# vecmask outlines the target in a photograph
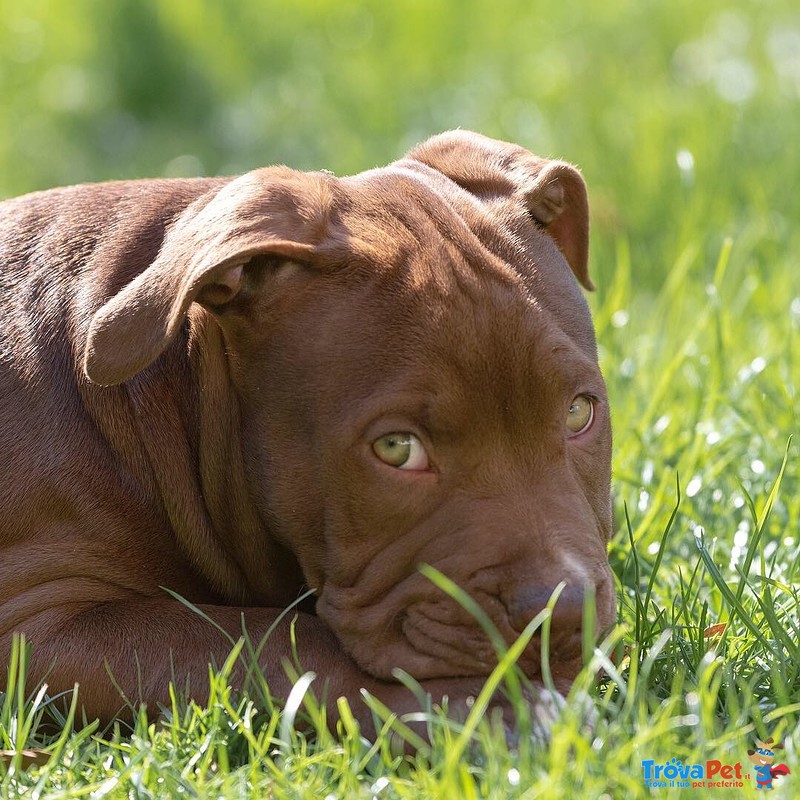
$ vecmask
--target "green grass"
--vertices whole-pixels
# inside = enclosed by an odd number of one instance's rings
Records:
[[[593,212],[592,305],[613,412],[616,534],[608,553],[619,584],[619,626],[587,654],[587,666],[553,724],[525,717],[511,652],[496,677],[518,701],[523,731],[512,747],[498,724],[475,715],[460,727],[431,712],[432,747],[415,760],[396,756],[389,727],[373,742],[364,741],[346,713],[338,737],[329,736],[317,711],[299,734],[297,701],[308,678],[300,674],[291,705],[281,713],[258,681],[246,697],[231,693],[224,668],[211,676],[211,702],[199,708],[178,695],[164,716],[140,714],[132,731],[70,724],[68,697],[45,707],[37,687],[19,688],[24,647],[0,703],[0,749],[43,748],[52,756],[24,772],[18,763],[0,763],[0,795],[53,797],[498,798],[702,797],[707,790],[645,789],[642,760],[743,763],[756,735],[782,740],[792,775],[778,780],[774,797],[797,797],[800,784],[800,498],[798,387],[800,383],[800,147],[800,20],[792,2],[643,2],[604,0],[560,4],[510,2],[296,3],[292,14],[276,2],[161,4],[76,2],[67,16],[56,4],[13,4],[0,0],[0,91],[6,113],[0,121],[0,195],[68,181],[185,171],[221,172],[275,161],[347,172],[386,162],[415,139],[450,126],[472,127],[580,163],[589,182]],[[752,777],[742,789],[717,790],[722,797],[755,796]],[[230,114],[227,126],[206,117],[224,107]],[[723,623],[723,635],[705,636],[708,627]]]
[[[249,697],[235,697],[225,681],[228,666],[211,676],[212,698],[205,708],[178,698],[164,720],[140,714],[133,732],[77,727],[73,735],[62,718],[55,733],[40,725],[43,698],[26,697],[11,685],[0,708],[0,748],[43,747],[54,754],[46,765],[24,772],[0,766],[0,788],[8,796],[26,789],[60,796],[116,796],[427,797],[644,797],[642,760],[743,763],[756,735],[785,741],[785,761],[795,768],[800,724],[800,581],[796,445],[786,443],[795,422],[789,356],[799,334],[790,316],[770,313],[768,304],[789,299],[787,291],[757,293],[737,302],[745,279],[735,280],[733,271],[747,265],[733,250],[726,243],[708,286],[719,286],[716,296],[704,285],[675,302],[685,285],[677,280],[656,296],[656,313],[627,323],[636,333],[613,327],[611,311],[636,307],[621,256],[616,286],[604,292],[614,305],[597,307],[598,325],[606,325],[603,356],[616,410],[616,489],[620,528],[609,553],[620,582],[619,627],[589,655],[587,666],[545,739],[525,736],[510,749],[501,728],[471,717],[465,727],[448,727],[434,714],[433,747],[416,762],[394,756],[389,728],[373,743],[364,741],[351,721],[331,738],[317,713],[305,735],[294,730],[296,704],[281,715],[258,685]],[[781,346],[764,352],[764,369],[754,368],[752,347],[767,325]],[[669,357],[655,357],[671,331],[677,344]],[[792,797],[792,776],[781,779],[776,797]],[[728,623],[721,637],[705,637],[708,626]],[[687,302],[695,305],[691,325],[684,324]],[[505,662],[495,679],[514,678]],[[743,789],[726,796],[750,796],[753,780]],[[636,362],[631,378],[624,359]]]

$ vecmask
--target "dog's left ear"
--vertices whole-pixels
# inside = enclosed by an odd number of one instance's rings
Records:
[[[524,193],[525,202],[533,218],[541,224],[556,242],[581,285],[589,291],[595,288],[588,274],[589,222],[588,198],[584,180],[576,168],[562,161],[552,161],[546,163],[536,176],[532,184]]]
[[[534,220],[553,238],[579,282],[589,291],[595,288],[588,275],[589,211],[586,185],[579,171],[569,163],[540,158],[520,146],[496,140],[469,131],[457,130],[435,136],[413,149],[406,157],[425,164],[439,171],[487,204],[520,199]]]

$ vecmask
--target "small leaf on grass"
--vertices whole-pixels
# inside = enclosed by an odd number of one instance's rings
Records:
[[[703,637],[712,642],[719,640],[727,628],[728,623],[724,622],[711,625],[705,628],[703,632]]]
[[[45,751],[36,749],[27,749],[17,752],[13,750],[0,750],[0,762],[7,766],[11,764],[15,756],[19,756],[21,768],[25,771],[32,766],[41,766],[47,763],[51,756],[51,754]]]
[[[756,637],[765,649],[769,650],[769,644],[760,630],[752,621],[749,614],[738,599],[738,595],[731,590],[713,559],[705,544],[705,537],[702,535],[694,540],[707,571],[731,609],[741,621]]]
[[[627,664],[627,662],[631,657],[633,649],[631,645],[619,643],[621,644],[612,650],[608,657],[613,664],[617,666]]]

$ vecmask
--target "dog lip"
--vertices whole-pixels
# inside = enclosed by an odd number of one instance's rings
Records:
[[[455,626],[437,621],[423,614],[409,614],[404,611],[395,617],[394,627],[412,650],[438,663],[448,671],[442,675],[488,675],[496,661],[488,640],[484,641],[476,640],[475,634],[480,632],[464,626]],[[445,633],[452,635],[455,631],[461,631],[464,635],[451,640]],[[471,642],[473,647],[463,647],[466,642]]]

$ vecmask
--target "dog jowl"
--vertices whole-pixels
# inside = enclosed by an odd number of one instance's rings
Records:
[[[225,657],[225,637],[162,590],[167,586],[198,606],[236,637],[244,624],[259,639],[307,586],[316,594],[297,616],[297,638],[302,664],[328,679],[331,698],[366,687],[399,709],[410,701],[392,673],[401,667],[434,693],[465,697],[495,665],[495,653],[473,618],[418,572],[429,563],[470,593],[509,643],[547,603],[557,584],[565,584],[553,613],[551,665],[558,686],[567,687],[579,668],[584,595],[594,596],[598,628],[613,621],[614,591],[605,551],[610,532],[610,416],[587,303],[588,209],[585,183],[573,166],[536,157],[522,148],[459,130],[433,137],[390,166],[343,178],[275,166],[235,178],[129,182],[79,186],[31,195],[0,204],[0,447],[5,459],[0,488],[0,655],[8,655],[12,631],[24,632],[33,645],[33,677],[45,674],[53,692],[81,683],[81,699],[88,714],[111,718],[121,707],[120,691],[153,704],[166,699],[168,678],[192,676],[199,696],[209,659]],[[277,694],[289,685],[280,665],[290,643],[284,622],[263,652],[263,667]],[[538,647],[532,644],[519,663],[534,680],[539,673]]]

